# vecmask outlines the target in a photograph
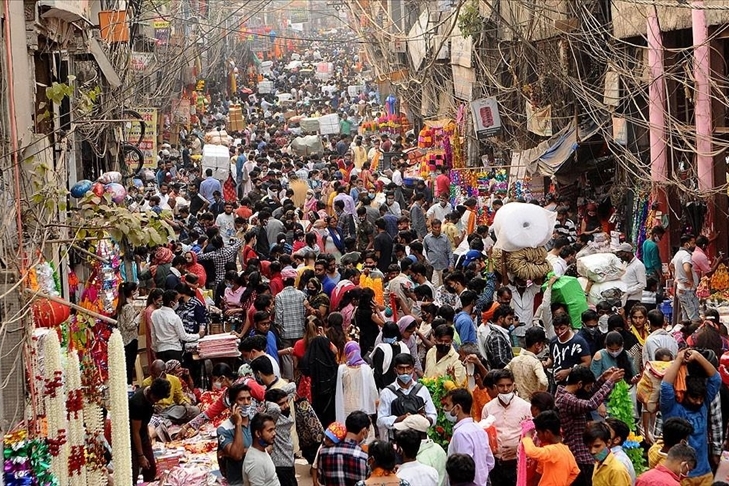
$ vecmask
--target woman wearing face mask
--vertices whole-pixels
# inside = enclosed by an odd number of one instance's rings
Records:
[[[624,338],[618,331],[612,331],[607,334],[605,340],[605,348],[598,351],[594,356],[589,367],[595,376],[600,376],[607,370],[611,368],[616,368],[624,370],[626,377],[630,378],[636,375],[635,370],[635,364],[624,348]]]
[[[242,319],[245,311],[241,303],[241,298],[246,288],[244,287],[245,279],[234,270],[228,270],[225,275],[225,289],[223,293],[222,306],[225,320],[230,321],[236,319]]]
[[[411,354],[407,345],[401,341],[401,337],[398,326],[393,321],[388,321],[383,325],[382,332],[382,342],[375,347],[371,355],[371,359],[373,367],[375,382],[380,391],[395,381],[396,375],[394,364],[393,357],[401,353]]]
[[[118,296],[118,300],[116,311],[117,326],[121,333],[124,345],[127,374],[127,383],[132,385],[135,369],[134,364],[137,356],[138,348],[138,336],[140,315],[134,307],[133,302],[136,295],[138,295],[137,284],[133,282],[124,282],[119,285]]]
[[[146,341],[148,344],[146,347],[148,363],[152,363],[156,359],[156,355],[154,345],[156,341],[152,324],[151,317],[152,312],[160,308],[162,304],[162,298],[164,290],[157,288],[151,290],[150,294],[147,297],[146,306],[142,314],[142,323],[145,329]]]
[[[322,241],[324,249],[324,253],[333,255],[337,264],[340,260],[343,253],[344,254],[346,250],[344,243],[344,237],[341,230],[338,226],[338,218],[335,216],[330,216],[325,219],[327,227],[319,230],[322,235]]]
[[[310,278],[306,284],[305,290],[307,297],[308,306],[307,310],[309,314],[321,318],[323,318],[328,315],[330,302],[328,296],[323,292],[321,282],[316,278]]]
[[[418,354],[418,350],[416,334],[420,321],[411,315],[406,315],[397,320],[397,324],[400,337],[400,341],[406,345],[410,354],[415,358],[415,368],[416,374],[419,378],[423,376],[423,369],[421,360]],[[381,330],[375,342],[376,346],[383,342],[383,334]]]
[[[629,314],[630,320],[630,331],[636,339],[636,343],[632,346],[626,348],[633,360],[637,365],[635,369],[636,373],[642,373],[643,367],[642,354],[646,339],[650,333],[648,329],[647,320],[647,309],[642,305],[634,305],[631,309]]]

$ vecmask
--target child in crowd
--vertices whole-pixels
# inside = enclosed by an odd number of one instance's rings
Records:
[[[565,486],[571,485],[579,474],[580,470],[570,449],[562,443],[561,430],[561,422],[558,414],[554,411],[550,410],[539,413],[533,420],[537,438],[541,446],[536,446],[533,439],[534,432],[523,438],[522,442],[527,458],[537,461],[537,471],[540,475],[538,485]]]

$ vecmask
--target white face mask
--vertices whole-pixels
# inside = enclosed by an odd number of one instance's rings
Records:
[[[515,395],[514,391],[509,393],[502,393],[498,394],[498,397],[501,402],[506,406],[508,406],[513,399]]]

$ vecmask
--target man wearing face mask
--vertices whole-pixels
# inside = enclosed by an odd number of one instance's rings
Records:
[[[476,424],[471,416],[471,411],[473,400],[471,393],[466,388],[457,388],[449,391],[443,401],[443,409],[447,419],[455,423],[452,438],[447,451],[449,457],[455,454],[465,454],[473,458],[475,465],[475,475],[473,483],[480,486],[485,486],[488,482],[490,473],[494,468],[495,462],[487,436],[482,428]],[[503,484],[495,482],[491,484]]]
[[[435,378],[449,374],[449,370],[455,378],[455,382],[461,384],[466,380],[466,371],[457,351],[452,346],[455,333],[454,328],[445,324],[442,324],[435,329],[433,334],[435,345],[427,352],[425,360],[425,378]]]
[[[712,472],[708,457],[709,453],[707,440],[708,428],[709,405],[718,394],[721,383],[721,379],[715,367],[700,353],[691,349],[684,349],[679,352],[676,358],[666,372],[661,384],[660,397],[660,404],[663,420],[673,417],[679,417],[688,420],[694,427],[693,433],[689,437],[688,444],[695,449],[697,454],[697,462],[696,466],[689,475],[692,484],[711,484],[712,478]],[[686,378],[686,388],[682,400],[678,400],[674,385],[680,369],[683,364],[687,364],[690,368],[697,367],[702,369],[707,378],[701,376],[689,374]]]
[[[696,290],[698,283],[698,276],[694,271],[693,266],[692,253],[695,247],[695,236],[686,234],[681,236],[680,242],[681,247],[674,256],[669,265],[671,272],[675,279],[676,291],[680,305],[682,314],[682,319],[687,320],[694,320],[699,318],[699,301],[696,294]]]
[[[151,319],[156,342],[154,346],[157,357],[164,361],[175,359],[182,362],[183,356],[183,342],[193,342],[204,336],[205,331],[203,327],[198,334],[190,334],[186,333],[181,319],[175,312],[178,306],[179,293],[174,290],[166,290],[163,295],[162,302],[162,307],[153,311],[151,315]]]
[[[219,426],[216,431],[218,440],[218,461],[221,472],[231,486],[243,486],[243,480],[242,470],[244,458],[253,441],[250,428],[251,402],[250,388],[243,384],[237,384],[227,389],[227,395],[230,406],[230,417]]]
[[[643,242],[641,254],[646,271],[646,277],[654,277],[659,283],[659,289],[661,288],[661,284],[663,281],[663,276],[662,263],[658,243],[665,233],[665,229],[661,226],[654,226],[650,232],[650,237]]]
[[[695,450],[690,446],[683,444],[675,444],[669,451],[665,461],[661,464],[639,476],[635,486],[679,486],[681,481],[686,478],[695,467],[697,462],[697,455]]]
[[[276,435],[271,453],[271,458],[275,467],[277,477],[282,486],[296,486],[295,461],[291,431],[293,423],[293,419],[291,415],[290,398],[288,394],[282,389],[271,389],[266,392],[264,407],[267,413],[271,415],[274,419],[276,424]]]
[[[605,371],[597,381],[588,367],[584,366],[576,366],[571,370],[564,386],[558,386],[555,395],[555,405],[558,410],[564,433],[563,441],[572,452],[581,471],[574,485],[590,485],[595,465],[595,459],[583,440],[583,434],[587,426],[587,420],[588,414],[596,410],[610,394],[616,382],[623,378],[625,372],[621,369],[611,368]]]
[[[590,355],[594,356],[596,352],[604,347],[604,336],[599,327],[599,316],[595,311],[588,309],[581,314],[582,329],[577,334],[587,342],[590,349]],[[604,324],[607,328],[607,323]]]
[[[449,214],[453,212],[453,208],[449,201],[449,193],[441,193],[438,198],[437,203],[431,206],[426,213],[426,217],[431,223],[436,220],[442,222],[446,221]]]
[[[517,477],[516,471],[517,467],[517,450],[521,437],[521,423],[525,420],[532,420],[531,404],[525,400],[515,395],[514,377],[511,371],[504,369],[495,371],[494,379],[498,393],[497,399],[489,402],[483,407],[482,420],[492,415],[496,418],[495,424],[499,446],[495,456],[495,465],[489,476],[492,484],[496,484],[508,486],[515,486]]]
[[[383,433],[391,434],[395,423],[401,422],[410,415],[419,414],[423,415],[429,420],[431,424],[435,424],[437,417],[437,412],[428,389],[413,379],[413,374],[415,370],[415,361],[412,355],[405,353],[395,355],[393,362],[394,370],[397,377],[395,382],[381,389],[377,423]]]
[[[246,486],[281,486],[276,473],[276,469],[271,457],[266,450],[275,443],[277,433],[275,420],[271,415],[259,413],[251,419],[251,431],[253,439],[252,447],[247,451],[243,464],[243,472],[244,482]]]

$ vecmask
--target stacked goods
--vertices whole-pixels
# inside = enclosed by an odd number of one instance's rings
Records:
[[[556,214],[535,205],[515,202],[506,204],[496,213],[492,227],[497,240],[492,253],[497,268],[501,268],[501,261],[504,257],[508,272],[518,278],[526,280],[534,280],[544,277],[551,269],[551,265],[546,261],[547,253],[543,246],[551,239]]]
[[[526,280],[536,280],[543,277],[553,269],[546,259],[548,253],[543,246],[538,248],[526,248],[506,254],[506,263],[508,271],[517,277]]]
[[[238,348],[239,340],[234,335],[228,334],[219,334],[217,335],[205,336],[198,341],[198,353],[201,359],[220,357],[234,357],[240,355]]]
[[[589,291],[588,299],[589,303],[595,305],[599,302],[605,300],[615,300],[620,299],[624,303],[627,287],[620,279],[625,271],[625,265],[618,257],[611,253],[600,253],[586,256],[577,259],[577,270],[579,275],[588,279],[592,284]]]
[[[323,135],[339,134],[340,129],[339,126],[339,117],[337,113],[320,116],[318,120],[319,122],[319,132]]]
[[[497,239],[495,247],[508,252],[514,252],[526,248],[535,248],[544,247],[552,237],[557,214],[532,204],[512,202],[505,205],[496,213],[492,227]]]
[[[231,105],[228,114],[229,120],[228,127],[233,131],[243,131],[245,128],[245,123],[243,119],[242,112],[240,105]]]
[[[568,276],[561,276],[552,284],[552,292],[551,303],[563,303],[567,308],[573,328],[581,328],[582,319],[581,316],[584,311],[588,310],[588,306],[583,288],[577,278]],[[543,290],[546,288],[547,282],[543,286]]]

